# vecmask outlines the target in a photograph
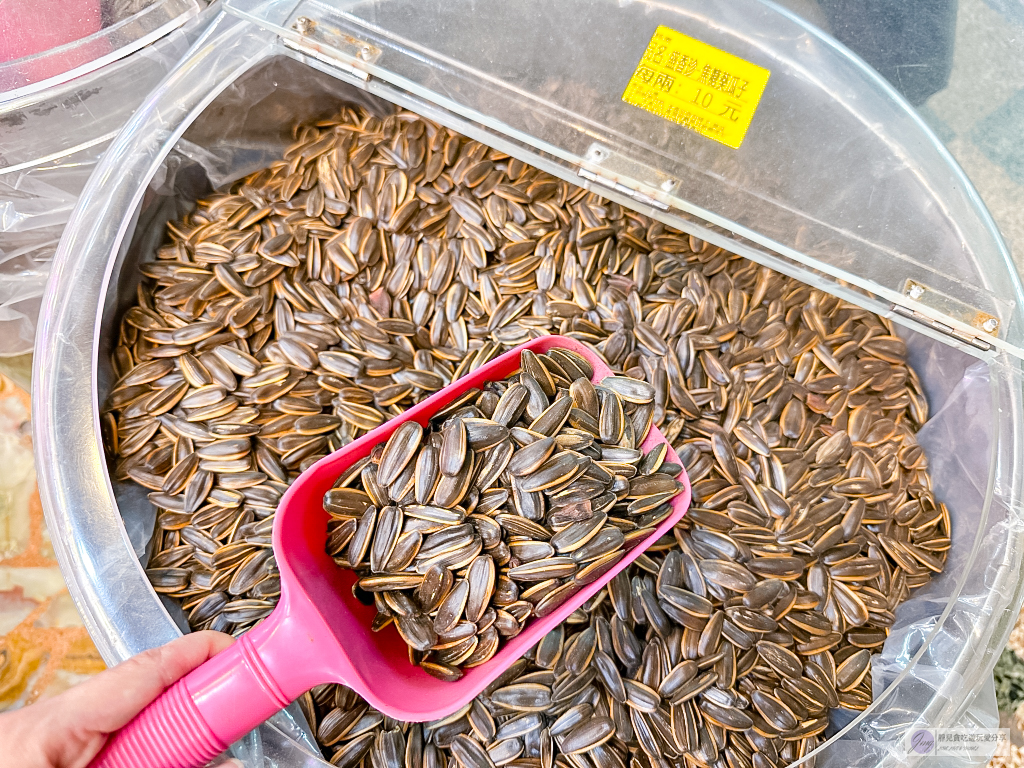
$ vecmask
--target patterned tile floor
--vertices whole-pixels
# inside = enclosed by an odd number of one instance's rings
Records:
[[[30,356],[0,360],[0,465],[6,469],[0,477],[0,709],[18,706],[55,693],[104,668],[84,629],[65,589],[50,548],[35,487],[28,425]],[[956,8],[952,70],[947,85],[918,109],[971,178],[999,226],[1019,267],[1024,267],[1024,43],[1024,3],[1020,0],[960,0]],[[997,683],[1007,694],[1003,701],[1005,725],[1013,725],[1019,742],[1023,710],[1012,711],[1018,694],[1024,701],[1024,626],[1022,622],[997,670]],[[781,0],[783,5],[829,31],[826,15],[815,0]],[[1024,751],[1008,743],[993,760],[993,767],[1024,767]]]
[[[36,489],[29,425],[29,397],[26,391],[0,372],[0,465],[5,469],[0,475],[0,710],[20,706],[59,692],[105,667],[81,622],[63,581],[49,542]]]

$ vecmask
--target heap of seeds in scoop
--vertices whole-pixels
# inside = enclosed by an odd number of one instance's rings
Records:
[[[325,496],[324,507],[334,519],[328,529],[328,551],[339,565],[359,572],[357,587],[373,595],[378,612],[373,627],[379,630],[393,622],[423,669],[443,680],[457,680],[465,669],[491,660],[503,640],[517,635],[531,616],[547,616],[578,590],[604,575],[633,547],[648,538],[672,510],[671,501],[683,487],[675,478],[683,467],[665,462],[668,446],[664,441],[642,453],[653,418],[654,390],[648,383],[621,376],[608,376],[595,388],[592,368],[585,358],[564,348],[538,355],[527,349],[521,353],[521,370],[509,378],[467,391],[433,418],[436,427],[425,436],[419,422],[406,421],[368,457],[349,468]]]
[[[103,422],[116,478],[147,487],[158,516],[147,570],[156,589],[180,602],[192,627],[242,632],[271,611],[280,591],[269,538],[276,504],[288,483],[312,462],[498,354],[538,334],[557,332],[591,346],[616,370],[651,383],[655,393],[653,421],[675,447],[693,482],[693,506],[682,523],[462,712],[423,727],[389,721],[344,686],[321,686],[301,700],[324,751],[341,768],[445,768],[453,759],[466,768],[580,768],[679,765],[776,766],[803,756],[821,741],[830,707],[865,708],[871,701],[869,656],[880,649],[899,603],[943,566],[950,543],[949,514],[935,496],[915,431],[927,418],[926,398],[891,322],[624,208],[405,112],[381,119],[348,108],[335,119],[299,128],[283,160],[198,203],[194,213],[168,226],[170,241],[145,265],[136,305],[126,311],[112,355],[115,378]]]

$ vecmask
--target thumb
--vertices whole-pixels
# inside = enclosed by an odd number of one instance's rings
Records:
[[[233,638],[220,632],[193,632],[158,648],[152,648],[128,659],[123,663],[62,694],[68,699],[61,711],[75,717],[77,727],[106,733],[110,733],[124,727],[153,700],[180,679],[234,642]],[[97,702],[102,702],[102,706],[97,708]]]
[[[233,644],[234,638],[218,632],[205,631],[184,636],[162,647],[144,652],[53,698],[7,715],[8,721],[7,733],[0,729],[0,754],[4,753],[4,736],[14,746],[16,754],[24,754],[22,765],[43,765],[69,768],[86,766],[105,744],[108,735],[124,726],[169,686],[214,655]],[[40,756],[43,762],[30,762]]]
[[[94,678],[61,694],[64,700],[57,710],[64,717],[73,718],[73,722],[64,723],[65,727],[102,733],[110,733],[123,727],[168,687],[213,656],[231,645],[235,641],[230,635],[212,631],[203,631],[183,636],[164,646],[148,650],[98,675]],[[103,702],[103,706],[96,706],[96,702]]]

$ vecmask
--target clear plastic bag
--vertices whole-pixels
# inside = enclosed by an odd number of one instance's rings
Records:
[[[34,339],[35,323],[49,270],[49,265],[68,217],[89,174],[95,165],[100,148],[91,148],[63,159],[14,173],[0,174],[0,355],[20,354],[30,349]]]
[[[193,20],[149,45],[88,74],[28,96],[5,102],[0,93],[0,357],[25,353],[32,348],[39,309],[54,252],[76,201],[111,139],[158,82],[171,71],[202,29],[205,20]],[[124,15],[149,3],[118,2],[111,10],[115,21],[124,21]],[[195,13],[199,5],[178,0],[166,4],[168,13],[181,6]]]
[[[953,544],[946,569],[898,608],[896,624],[872,667],[875,704],[864,713],[834,710],[829,733],[833,738],[812,755],[819,767],[873,766],[910,761],[902,740],[912,726],[998,727],[998,719],[988,657],[964,653],[969,645],[1000,647],[999,637],[1007,637],[1019,598],[1020,543],[1024,522],[1010,500],[1017,497],[1017,470],[1004,458],[1017,438],[1011,436],[1018,421],[1019,371],[1002,358],[984,361],[919,333],[905,332],[911,363],[926,386],[932,416],[918,435],[929,459],[937,497],[948,504],[952,516]],[[391,105],[287,58],[267,60],[228,86],[185,133],[154,177],[128,261],[146,260],[159,241],[166,220],[187,212],[198,195],[237,179],[277,158],[290,139],[290,126],[334,112],[343,101],[358,103],[381,114]],[[294,713],[283,713],[232,748],[252,768],[314,768],[328,765],[313,754],[312,742],[298,738],[305,725]],[[136,551],[143,554],[153,525],[153,509],[123,485],[115,487],[119,506]],[[124,273],[118,292],[122,302],[130,300],[131,277]],[[107,326],[123,308],[107,304]]]
[[[965,644],[984,644],[988,636],[1006,631],[993,600],[1020,568],[1020,556],[1013,546],[1023,526],[1019,513],[1006,503],[1010,488],[1000,486],[999,458],[996,453],[1000,403],[1006,403],[1005,382],[992,372],[999,369],[918,334],[906,333],[910,362],[924,383],[931,409],[929,419],[917,436],[926,453],[937,497],[949,506],[954,541],[944,571],[915,593],[896,610],[896,620],[880,654],[872,658],[871,672],[876,705],[856,719],[841,711],[832,716],[837,733],[820,766],[869,766],[910,760],[903,737],[913,728],[931,726],[940,707],[957,714],[943,725],[961,728],[999,728],[999,717],[990,667],[969,669],[959,659]],[[930,765],[970,765],[964,759],[930,758]],[[983,755],[975,763],[982,765],[989,759]]]

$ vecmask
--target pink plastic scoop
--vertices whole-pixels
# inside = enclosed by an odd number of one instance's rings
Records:
[[[531,619],[521,633],[504,644],[489,662],[468,670],[457,682],[442,682],[409,662],[407,646],[393,626],[376,633],[370,629],[376,610],[353,597],[354,572],[337,566],[325,550],[328,518],[322,499],[343,471],[389,437],[400,424],[412,418],[425,427],[431,417],[463,392],[518,371],[522,349],[544,352],[558,346],[581,354],[593,365],[595,384],[612,371],[582,344],[564,337],[549,336],[535,339],[499,357],[359,439],[314,464],[289,487],[276,512],[273,543],[282,586],[280,602],[271,615],[227,649],[172,686],[112,738],[90,768],[188,768],[205,764],[250,730],[316,685],[331,682],[346,684],[384,714],[403,721],[427,721],[445,717],[471,701],[512,664],[678,522],[690,505],[691,488],[684,472],[679,476],[685,487],[672,501],[673,511],[647,539],[627,553],[606,575],[580,590],[549,616]],[[666,440],[653,426],[642,446],[645,451]],[[679,463],[669,446],[667,460]]]

